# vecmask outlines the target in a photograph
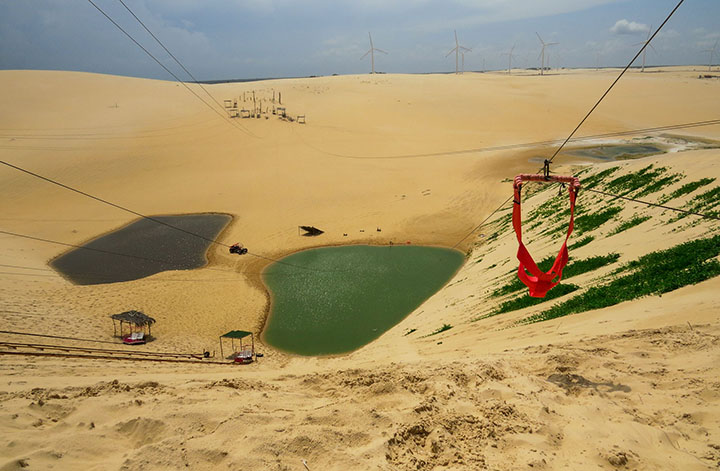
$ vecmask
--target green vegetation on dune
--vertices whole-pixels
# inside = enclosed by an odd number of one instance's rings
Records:
[[[627,193],[631,193],[646,185],[648,181],[663,174],[666,169],[662,167],[655,170],[652,164],[635,172],[629,172],[615,178],[604,185],[607,190],[611,192],[618,192],[622,191]]]
[[[660,198],[659,202],[662,204],[667,202],[671,200],[691,193],[701,187],[709,184],[715,181],[715,178],[703,178],[703,179],[685,184],[679,188],[668,195],[664,195]]]
[[[523,319],[520,323],[533,323],[589,310],[602,308],[647,295],[661,294],[720,275],[720,235],[693,241],[664,250],[653,252],[620,267],[603,280],[605,284],[590,287],[543,311]],[[490,298],[513,295],[491,312],[473,320],[478,320],[540,304],[580,290],[580,286],[564,281],[570,278],[617,262],[621,256],[614,253],[570,262],[563,272],[563,282],[548,292],[545,298],[533,298],[528,295],[525,286],[515,275],[511,275],[503,284],[490,293]],[[682,180],[684,174],[671,172],[668,168],[649,165],[634,172],[616,172],[623,167],[611,167],[583,179],[583,188],[598,187],[615,194],[639,197],[655,194],[670,185]],[[613,219],[618,219],[626,203],[617,199],[605,205],[595,200],[578,200],[575,221],[575,235],[580,236],[568,249],[573,250],[587,245],[598,237],[589,234]],[[527,226],[526,233],[537,228],[540,236],[560,237],[566,232],[570,214],[566,193],[550,195],[545,201],[529,211],[528,217],[524,222]],[[720,187],[714,187],[690,199],[682,208],[692,211],[720,217]],[[662,203],[693,193],[700,188],[715,182],[716,178],[703,178],[685,184],[658,199]],[[650,220],[651,216],[640,213],[625,221],[621,220],[606,236],[616,235]],[[551,268],[556,255],[550,255],[537,264],[544,272]],[[681,214],[670,220],[675,221],[687,215]],[[579,174],[588,174],[587,169]]]
[[[595,270],[615,262],[619,259],[620,255],[616,253],[611,253],[607,255],[590,257],[569,263],[563,271],[563,278],[565,279]]]
[[[720,263],[716,258],[720,253],[720,234],[713,237],[687,242],[668,249],[650,253],[624,266],[620,272],[625,274],[607,284],[590,288],[585,292],[540,313],[525,318],[521,323],[534,323],[567,315],[610,306],[626,301],[649,295],[662,294],[688,285],[695,284],[720,275]]]
[[[656,192],[662,189],[667,186],[677,182],[682,179],[682,175],[678,174],[671,174],[660,178],[655,179],[647,184],[641,191],[638,192],[633,196],[638,197],[642,197]]]
[[[607,178],[617,171],[620,167],[612,167],[597,173],[583,180],[581,183],[583,188],[593,188],[601,183]]]
[[[650,216],[639,216],[635,214],[632,219],[621,223],[618,227],[609,233],[608,236],[611,236],[622,232],[638,225],[650,219]]]
[[[652,164],[637,171],[624,174],[608,182],[604,185],[608,192],[617,193],[624,195],[634,194],[635,197],[642,197],[656,192],[667,186],[680,180],[683,175],[674,173],[670,174],[667,173],[668,169],[665,167],[654,168]]]
[[[578,236],[588,232],[590,232],[598,228],[622,211],[622,207],[616,206],[610,206],[598,212],[586,214],[584,214],[575,218],[575,230]]]
[[[594,240],[594,236],[585,236],[574,243],[568,246],[569,251],[570,250],[574,250],[578,248],[582,247],[588,244]]]
[[[695,212],[700,212],[709,215],[709,216],[720,217],[720,197],[720,186],[718,186],[692,198],[687,204],[683,206],[687,210]],[[685,218],[687,214],[680,214],[677,219]]]

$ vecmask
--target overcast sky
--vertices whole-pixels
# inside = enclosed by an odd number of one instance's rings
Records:
[[[370,69],[370,59],[359,60],[368,48],[368,30],[377,46],[390,54],[376,54],[376,70],[392,73],[442,72],[454,70],[454,56],[444,57],[454,45],[453,29],[457,30],[460,44],[473,49],[464,57],[467,70],[492,69],[507,67],[507,56],[500,55],[515,45],[517,67],[539,67],[540,44],[535,31],[547,42],[560,43],[548,50],[550,66],[579,67],[624,65],[638,48],[635,44],[645,39],[651,26],[657,28],[678,0],[309,0],[123,0],[199,80],[367,73]],[[108,21],[86,0],[0,0],[0,69],[41,69],[74,70],[164,79],[172,78]],[[647,54],[647,64],[708,64],[709,50],[720,38],[720,0],[687,0],[653,42],[654,50]],[[141,27],[118,0],[92,0],[181,78],[189,79]]]

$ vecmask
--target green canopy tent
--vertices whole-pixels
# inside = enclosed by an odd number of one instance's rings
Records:
[[[220,343],[221,357],[224,358],[223,347],[223,338],[231,338],[232,352],[236,352],[234,344],[234,340],[238,339],[240,342],[240,354],[246,353],[242,358],[250,360],[246,362],[252,362],[253,357],[255,356],[254,345],[254,336],[252,332],[238,330],[234,330],[220,336]],[[242,340],[249,336],[251,339],[250,345],[244,345]],[[246,348],[249,347],[249,350]]]

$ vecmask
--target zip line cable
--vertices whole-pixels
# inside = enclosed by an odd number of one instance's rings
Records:
[[[208,242],[220,245],[229,248],[230,246],[226,244],[180,228],[114,203],[69,186],[38,174],[14,165],[4,161],[0,161],[0,163],[35,177],[103,203],[109,205],[140,217],[204,240]],[[564,146],[571,140],[573,136],[582,125],[642,52],[684,1],[685,0],[681,0],[651,37],[643,46],[600,98],[571,133],[564,141],[549,160],[551,162]],[[156,62],[179,82],[184,86],[207,106],[222,117],[218,111],[205,101],[191,89],[138,42],[91,0],[88,0],[92,5]],[[488,219],[502,208],[513,197],[511,197],[496,209],[484,220],[457,243],[453,247],[458,245],[483,225]],[[258,254],[248,252],[249,255],[259,258],[299,268],[310,270],[310,268],[292,264]],[[2,233],[46,242],[57,243],[59,242],[17,234],[4,231],[0,231]],[[717,124],[720,120],[709,120],[704,122],[688,123],[693,126]],[[148,32],[159,42],[155,36],[145,27]],[[667,126],[653,129],[669,129]],[[496,151],[504,147],[502,146],[496,146]],[[156,263],[168,263],[155,260]],[[126,7],[127,7],[122,0],[118,0]],[[74,246],[71,244],[59,243],[65,245]],[[228,120],[232,126],[233,122]],[[588,139],[592,137],[586,137],[583,139]],[[469,151],[458,151],[464,153]],[[603,136],[608,136],[608,132]],[[128,7],[128,11],[132,12]],[[98,249],[92,249],[96,250],[103,251]]]
[[[507,199],[497,208],[493,211],[482,221],[476,226],[451,248],[455,248],[459,245],[477,230],[481,227],[497,212],[510,201],[513,199],[513,195]]]
[[[691,215],[697,216],[702,218],[720,221],[720,217],[709,214],[701,213],[668,206],[637,199],[593,189],[583,189],[583,192],[592,192],[615,198],[618,198],[646,205]],[[491,213],[469,233],[453,246],[454,249],[459,245],[473,233],[481,227],[496,213],[502,209],[513,197],[512,196],[507,199],[496,209]]]
[[[3,234],[26,239],[59,245],[73,248],[87,250],[112,255],[131,258],[163,265],[172,265],[172,262],[149,258],[141,256],[110,251],[102,249],[67,243],[23,234],[0,230],[0,234]],[[227,272],[237,273],[236,271],[216,268],[206,268],[209,270]],[[0,265],[0,266],[13,267],[10,265]],[[27,267],[17,267],[20,268],[29,268]],[[37,270],[41,270],[43,269],[35,268]]]
[[[194,91],[183,81],[152,54],[115,21],[92,0],[86,0],[92,5],[115,26],[159,65],[204,104],[229,124],[243,132],[254,137],[259,137],[242,126],[229,119],[208,103]]]
[[[0,274],[9,275],[26,276],[49,277],[55,278],[58,274],[58,271],[48,268],[43,268],[22,266],[6,264],[0,264],[0,267],[12,268],[16,269],[49,272],[53,273],[52,275],[43,273],[1,272]],[[110,279],[110,275],[107,273],[92,272],[84,271],[71,272],[63,271],[62,275],[72,276],[73,279],[81,279],[84,281],[93,281],[104,280],[104,283],[111,283],[117,280]],[[160,282],[172,281],[193,282],[237,282],[239,279],[225,279],[221,280],[199,279],[169,279],[165,280],[152,280]],[[244,272],[237,272],[232,270],[214,269],[205,267],[207,270],[220,271],[228,273],[247,274]],[[141,277],[125,281],[133,281],[152,276],[152,274]]]
[[[582,125],[608,94],[620,79],[651,41],[669,20],[670,18],[685,0],[680,0],[679,2],[653,34],[643,45],[600,98],[585,115],[580,122],[558,148],[550,158],[545,161],[548,166],[579,129]],[[505,202],[492,212],[487,217],[456,244],[452,247],[454,248],[480,228],[483,224],[513,198],[511,195]]]
[[[175,55],[171,53],[168,49],[145,24],[126,4],[123,0],[118,0],[125,8],[155,40],[168,54],[188,75],[218,106],[220,108],[224,110],[224,108],[218,101],[193,75],[179,60]]]
[[[324,154],[342,158],[370,160],[381,159],[403,159],[486,152],[493,151],[509,150],[518,148],[533,147],[560,144],[562,139],[551,140],[473,148],[449,151],[419,154],[409,154],[390,156],[366,157],[331,153],[317,148],[306,142],[306,145]],[[708,126],[720,124],[720,118],[708,120],[621,131],[574,137],[569,142],[576,142],[605,138],[674,130]],[[9,138],[21,140],[93,140],[116,139],[153,138],[167,136],[171,134],[162,135],[132,136],[101,136],[89,134],[66,135],[30,134],[19,135],[7,134],[0,134],[0,138]],[[22,150],[47,150],[44,148],[39,148],[19,146],[0,146],[0,148]],[[76,150],[71,148],[63,148],[60,150]],[[46,149],[53,150],[51,147]]]
[[[142,280],[143,283],[152,282],[157,282],[164,283],[169,282],[204,283],[237,283],[239,279],[223,279],[219,280],[211,279],[174,279],[152,280],[147,280],[146,277],[129,280],[118,280],[106,278],[94,277],[90,276],[84,277],[80,276],[85,281],[99,281],[101,282],[92,284],[113,284],[119,282],[126,282]],[[0,272],[0,275],[23,276],[28,276],[48,278],[57,278],[57,275],[44,274],[11,272]],[[75,279],[79,277],[74,274]]]
[[[618,198],[651,206],[678,212],[697,216],[704,218],[709,219],[720,221],[720,217],[708,214],[705,214],[664,205],[636,199],[620,195],[617,195],[599,190],[593,189],[583,189],[586,191],[592,192],[615,198]]]
[[[222,246],[229,249],[231,246],[217,240],[208,238],[199,234],[192,232],[143,214],[128,208],[96,196],[28,170],[5,161],[0,160],[0,164],[2,164],[32,176],[74,192],[97,201],[159,224],[195,237],[199,238],[208,242]],[[327,270],[317,270],[304,266],[290,263],[270,257],[265,256],[248,251],[247,254],[254,257],[301,269],[319,272],[324,272]],[[0,231],[2,233],[33,239],[33,237],[20,235],[4,231]],[[46,239],[34,238],[34,239],[49,242]],[[60,244],[73,246],[74,245],[61,243]],[[162,262],[154,261],[160,263],[169,263],[167,262]],[[53,243],[59,243],[54,241],[49,241]]]
[[[560,146],[548,160],[552,162],[560,151],[584,123],[592,113],[609,93],[615,85],[640,55],[669,20],[685,0],[680,0],[679,2],[666,18],[647,41],[645,41],[640,49],[609,87],[597,101],[580,122]]]
[[[136,211],[85,192],[65,184],[12,164],[8,162],[0,160],[0,164],[2,164],[27,174],[84,196],[134,215],[154,222],[179,231],[192,236],[200,238],[208,242],[220,245],[229,248],[230,246],[226,244],[183,229],[149,216],[144,215]]]
[[[303,143],[309,147],[321,153],[335,157],[348,159],[369,160],[378,160],[405,159],[442,156],[508,150],[519,148],[543,146],[555,145],[564,142],[561,139],[522,143],[472,148],[449,151],[443,151],[430,153],[402,154],[386,156],[365,156],[342,154],[325,151],[303,140]],[[720,119],[713,119],[701,121],[679,124],[604,133],[571,138],[569,142],[578,142],[597,139],[632,135],[646,133],[657,132],[714,125],[720,124]]]
[[[78,249],[87,250],[112,255],[131,258],[163,265],[171,265],[172,262],[166,261],[140,256],[111,251],[47,239],[29,235],[0,230],[1,234],[69,247]],[[292,264],[257,254],[251,254],[256,257],[293,267],[320,272],[326,272],[349,271],[347,270],[314,270],[304,266]],[[228,269],[202,267],[203,269],[227,273],[234,273],[242,275],[255,274],[261,274],[256,272],[239,271]],[[55,271],[49,269],[0,264],[0,266],[12,268]],[[99,277],[85,276],[80,278],[93,279],[100,279]],[[199,281],[227,281],[225,280],[196,280]],[[179,281],[196,281],[194,280],[176,280]],[[282,276],[290,276],[293,274],[285,274]],[[6,272],[3,274],[14,274]],[[33,275],[36,276],[44,276],[42,275]],[[20,272],[16,274],[22,275]],[[23,274],[28,276],[31,274]]]

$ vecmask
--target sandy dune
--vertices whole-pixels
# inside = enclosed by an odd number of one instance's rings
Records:
[[[720,463],[719,324],[718,278],[668,293],[537,324],[516,325],[533,307],[477,321],[500,302],[488,296],[515,266],[515,238],[507,231],[491,243],[485,242],[498,226],[485,226],[459,245],[469,260],[448,285],[389,332],[355,353],[331,358],[298,358],[261,345],[266,357],[249,367],[181,365],[0,356],[0,469],[303,469],[303,458],[311,469],[709,469]],[[330,77],[205,86],[220,101],[254,93],[266,108],[273,91],[280,92],[289,116],[307,115],[307,125],[276,118],[222,120],[177,83],[69,72],[0,71],[0,156],[6,161],[148,215],[215,211],[233,214],[234,222],[220,237],[224,243],[242,242],[257,254],[274,258],[315,245],[402,242],[453,246],[512,193],[507,178],[536,169],[549,147],[487,148],[565,138],[619,71],[565,71],[548,76],[484,74],[409,76],[397,75]],[[152,350],[192,352],[217,349],[217,335],[231,329],[262,330],[269,299],[258,277],[267,259],[231,256],[222,245],[212,248],[206,269],[162,273],[143,280],[109,285],[73,286],[46,267],[66,247],[0,234],[0,264],[0,279],[1,329],[113,341],[109,313],[138,308],[158,319]],[[649,73],[630,72],[578,133],[589,135],[719,118],[720,81],[697,79],[698,71],[685,67]],[[133,216],[3,166],[0,170],[0,229],[76,245],[133,220]],[[622,262],[718,231],[715,222],[671,221],[673,215],[628,202],[620,215],[649,214],[653,219],[613,237],[604,227],[593,242],[572,252],[578,258],[617,252]],[[671,189],[706,176],[720,180],[719,150],[670,153],[620,163],[621,172],[632,172],[651,164],[683,174]],[[537,260],[558,250],[559,240],[528,233]],[[720,140],[719,125],[672,131],[687,136]],[[297,225],[316,225],[327,232],[318,239],[297,236]],[[599,283],[610,267],[572,279],[583,286]],[[557,159],[556,171],[577,171],[590,162]],[[596,195],[581,194],[579,205],[601,205]],[[442,334],[426,337],[445,322],[455,326]],[[591,162],[593,172],[619,164]],[[4,342],[19,337],[0,334]]]

